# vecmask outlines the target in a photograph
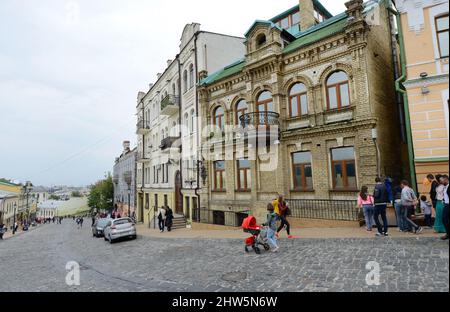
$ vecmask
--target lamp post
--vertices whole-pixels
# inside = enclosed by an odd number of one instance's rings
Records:
[[[31,182],[29,181],[27,181],[25,185],[24,185],[22,189],[23,193],[26,197],[26,203],[27,219],[27,223],[28,223],[30,215],[29,208],[29,194],[31,193],[33,186]]]
[[[17,204],[15,201],[14,205],[13,218],[13,236],[16,232],[16,225],[15,227],[16,219],[16,214]]]
[[[128,191],[128,217],[132,216],[131,215],[131,186],[133,177],[132,176],[132,172],[130,171],[128,171],[123,174],[123,178],[128,187],[127,189]]]

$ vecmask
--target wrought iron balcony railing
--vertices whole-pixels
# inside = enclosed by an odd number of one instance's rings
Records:
[[[242,129],[255,128],[260,128],[266,126],[266,127],[275,126],[279,126],[280,124],[279,119],[280,115],[276,112],[264,111],[259,112],[249,113],[243,115],[239,118]]]
[[[150,122],[145,120],[139,120],[137,123],[137,131],[138,133],[148,131],[150,130]]]
[[[179,97],[174,95],[168,95],[162,100],[161,105],[161,111],[163,111],[167,108],[171,106],[173,107],[174,105],[177,109],[179,106]]]
[[[161,143],[160,147],[162,151],[163,151],[167,149],[172,148],[174,144],[179,138],[177,137],[167,137],[161,141]]]

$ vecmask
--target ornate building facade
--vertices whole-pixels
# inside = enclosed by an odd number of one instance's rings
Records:
[[[114,199],[114,212],[122,217],[129,216],[134,216],[136,204],[135,198],[136,190],[136,149],[130,150],[130,141],[125,141],[123,144],[123,151],[121,155],[117,157],[113,169]]]
[[[410,124],[412,136],[412,156],[416,172],[419,192],[425,194],[429,194],[429,185],[423,182],[428,174],[448,174],[449,170],[449,39],[449,0],[426,0],[422,1],[402,0],[396,2],[401,18],[405,48],[404,56],[406,75],[403,84],[407,93],[406,102],[410,116]]]
[[[370,1],[365,4],[360,0],[346,2],[347,12],[318,21],[315,17],[314,1],[300,0],[300,31],[296,33],[283,28],[274,21],[256,21],[246,34],[246,53],[244,58],[202,80],[199,92],[202,112],[202,154],[207,172],[201,192],[201,206],[220,211],[251,211],[258,217],[264,217],[266,205],[280,194],[289,199],[330,199],[335,200],[354,199],[362,185],[373,186],[378,175],[385,175],[400,179],[406,175],[408,168],[402,166],[400,130],[395,90],[390,21],[387,1]]]

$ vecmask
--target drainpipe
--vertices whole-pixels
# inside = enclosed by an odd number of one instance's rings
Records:
[[[197,140],[197,147],[196,145],[197,151],[196,150],[197,158],[197,183],[195,191],[195,194],[197,198],[197,209],[200,209],[200,203],[201,203],[199,191],[200,189],[200,162],[199,147],[200,143],[199,136],[200,130],[198,126],[199,126],[199,104],[198,93],[196,89],[195,99],[196,97],[196,108],[197,134],[196,132]],[[195,65],[195,71],[196,87],[197,89],[198,81],[198,62],[197,47],[198,31],[195,35],[194,39],[194,43]],[[198,216],[199,218],[199,213]],[[192,214],[191,217],[192,219]]]
[[[387,10],[396,17],[396,19],[398,30],[398,41],[400,48],[400,55],[401,75],[395,82],[395,87],[397,92],[403,96],[404,109],[405,119],[406,135],[408,150],[410,173],[411,184],[416,193],[418,189],[417,185],[417,181],[415,165],[415,158],[413,146],[413,142],[411,124],[411,120],[409,106],[409,102],[406,91],[401,84],[406,81],[406,62],[405,49],[401,19],[400,13],[393,9],[394,5],[391,0],[386,0],[387,4]]]
[[[179,107],[180,105],[179,111],[178,122],[179,134],[180,142],[181,142],[179,151],[180,153],[179,167],[181,180],[181,184],[183,184],[183,162],[182,155],[183,151],[182,142],[182,133],[181,129],[182,119],[182,88],[183,80],[181,68],[180,54],[176,55],[178,66],[179,85],[178,83],[179,103]],[[177,205],[176,201],[174,205]],[[173,182],[177,183],[176,181]],[[177,194],[174,195],[177,196]],[[180,192],[181,194],[181,189]]]

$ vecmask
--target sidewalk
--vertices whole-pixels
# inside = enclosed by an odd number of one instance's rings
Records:
[[[199,239],[211,238],[218,239],[246,239],[250,234],[244,233],[241,229],[231,230],[201,230],[181,229],[162,233],[158,230],[153,229],[149,229],[147,225],[140,224],[137,227],[138,234],[144,237],[178,239],[182,238]],[[291,234],[298,239],[308,238],[311,239],[344,238],[374,238],[376,233],[376,229],[371,233],[367,233],[364,228],[307,228],[305,229],[293,229]],[[391,228],[389,233],[390,237],[397,238],[426,237],[432,237],[439,238],[445,234],[435,234],[433,229],[424,228],[423,234],[416,235],[405,233],[400,233],[397,228]],[[287,239],[287,235],[285,231],[282,231],[280,239]]]
[[[3,239],[4,240],[14,237],[16,237],[27,233],[35,230],[44,225],[38,225],[35,227],[30,227],[28,231],[25,231],[25,232],[20,229],[15,233],[15,235],[12,234],[13,231],[12,230],[8,228],[8,231],[4,234]]]

